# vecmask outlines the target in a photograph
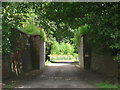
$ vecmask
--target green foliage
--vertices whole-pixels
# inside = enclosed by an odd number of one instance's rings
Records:
[[[51,65],[51,62],[47,60],[45,63],[45,64],[47,67],[50,63]]]
[[[118,88],[118,85],[116,84],[111,84],[107,82],[100,82],[102,83],[98,83],[96,84],[97,88]]]
[[[3,2],[2,5],[2,38],[3,38],[2,42],[3,40],[2,45],[2,53],[5,54],[9,54],[13,52],[16,48],[13,48],[13,41],[17,41],[16,42],[19,40],[19,34],[16,30],[16,28],[21,27],[22,25],[21,21],[22,22],[27,22],[27,20],[31,17],[27,17],[27,12],[28,14],[29,7],[27,7],[23,9],[22,7],[27,6],[25,3],[20,3],[10,2],[12,3],[7,2]]]
[[[65,52],[63,53],[70,55],[70,54],[73,54],[74,53],[74,48],[73,45],[69,44],[69,43],[66,43],[66,46],[65,46]],[[63,46],[61,45],[61,46]],[[61,47],[61,48],[63,48]]]
[[[69,43],[67,43],[63,42],[59,43],[56,41],[55,40],[51,48],[51,52],[49,56],[51,61],[53,61],[60,60],[58,61],[62,60],[64,61],[67,60],[77,60],[78,58],[78,54],[74,53],[74,46]]]
[[[74,40],[77,45],[78,47],[80,43],[80,37],[87,34],[89,32],[88,25],[86,24],[84,25],[79,27],[75,33],[74,36]]]
[[[90,28],[90,33],[88,35],[88,40],[92,47],[97,48],[102,48],[105,52],[102,51],[103,54],[108,51],[111,52],[113,52],[116,56],[113,58],[119,62],[120,60],[119,56],[120,52],[120,37],[119,22],[118,18],[119,18],[118,12],[119,8],[118,7],[118,3],[103,3],[102,6],[101,8],[100,6],[98,7],[102,9],[102,7],[105,8],[105,9],[100,12],[94,11],[96,12],[92,12],[88,14],[87,14],[83,21],[88,24],[89,24]],[[100,50],[99,52],[101,52]]]
[[[120,53],[116,53],[118,54],[112,58],[120,63]]]
[[[55,40],[51,48],[51,54],[61,54],[61,55],[65,54],[69,55],[74,53],[74,46],[68,43],[62,42],[60,44],[56,41]]]
[[[64,40],[63,36],[66,37],[71,38],[74,36],[73,32],[75,32],[76,28],[77,30],[79,26],[87,24],[88,26],[89,24],[89,29],[90,31],[88,35],[87,33],[88,40],[90,45],[95,48],[104,48],[102,49],[106,52],[108,50],[112,52],[113,48],[115,50],[117,54],[115,55],[118,55],[120,50],[119,47],[119,43],[116,47],[116,43],[118,43],[120,42],[120,38],[119,34],[120,32],[119,27],[120,29],[119,20],[120,17],[118,13],[119,11],[119,4],[118,2],[114,3],[109,2],[89,3],[77,3],[73,2],[67,3],[56,3],[52,2],[54,3],[50,3],[46,4],[49,5],[45,7],[46,17],[47,18],[51,21],[52,21],[56,22],[57,30],[55,34],[54,32],[54,36],[57,37],[57,36],[61,38],[56,40],[59,40],[57,41]],[[79,32],[78,34],[78,38],[76,37],[75,41],[78,45],[79,39]],[[98,51],[103,53],[103,52],[98,50]],[[112,51],[111,48],[111,44],[112,46]],[[58,25],[61,24],[63,25]],[[65,24],[62,24],[63,23]],[[59,34],[60,33],[62,34]]]
[[[51,49],[51,54],[60,54],[60,46],[58,42],[56,41],[54,41],[52,46]]]
[[[20,28],[21,31],[29,35],[40,35],[45,42],[46,40],[46,35],[43,29],[42,29],[38,27],[33,24],[27,24],[22,28]]]
[[[60,45],[60,54],[69,54],[67,55],[73,54],[74,50],[74,46],[69,43],[61,42]]]
[[[77,61],[78,59],[72,55],[61,55],[51,54],[50,56],[49,54],[50,60],[51,61],[57,61],[55,60],[59,61],[63,61],[67,60],[68,62],[68,60]]]
[[[4,2],[2,7],[2,11],[3,15],[2,19],[3,33],[3,51],[8,53],[12,51],[11,49],[11,45],[10,36],[11,38],[13,34],[15,34],[12,28],[21,27],[23,26],[23,23],[29,22],[34,24],[43,26],[46,31],[47,37],[48,37],[47,46],[47,54],[50,54],[52,43],[53,45],[54,37],[58,42],[63,41],[73,43],[72,37],[79,46],[79,37],[84,34],[88,36],[88,40],[92,47],[97,47],[97,48],[101,47],[106,50],[107,49],[112,49],[116,51],[117,58],[114,58],[120,61],[119,56],[120,46],[119,41],[120,43],[120,32],[119,27],[120,29],[119,20],[120,16],[118,15],[119,9],[119,4],[117,1],[116,3],[106,2],[93,3],[87,2],[82,3],[80,2],[58,2],[60,3],[52,2],[51,3],[45,2],[20,2],[22,3],[16,2]],[[86,29],[85,31],[80,27],[79,29],[79,25],[85,28],[85,24],[89,26],[88,34]],[[13,31],[12,33],[10,32]],[[75,34],[73,33],[76,32]],[[66,50],[65,53],[67,52]]]
[[[78,54],[77,53],[73,53],[73,57],[78,58]]]
[[[33,3],[21,2],[22,3],[16,2],[2,2],[2,38],[3,38],[2,42],[3,40],[2,45],[2,50],[3,54],[9,54],[13,52],[16,48],[12,48],[13,45],[12,44],[13,41],[17,41],[19,38],[18,32],[16,32],[16,28],[20,28],[26,23],[32,23],[36,25],[39,25],[40,24],[38,18],[37,14],[35,13],[35,9],[33,9],[33,5],[34,7]],[[45,36],[44,32],[41,29],[40,34],[43,38],[44,40],[46,39]],[[41,20],[43,19],[40,19],[40,16],[39,19]],[[15,35],[15,39],[14,37]]]

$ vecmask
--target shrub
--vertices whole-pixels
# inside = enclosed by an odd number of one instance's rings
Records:
[[[75,33],[74,35],[74,39],[73,39],[78,47],[79,43],[80,45],[80,37],[83,35],[87,34],[89,31],[88,27],[90,27],[86,24],[84,25],[79,27]]]
[[[68,43],[66,43],[65,50],[66,50],[65,54],[69,54],[67,55],[73,54],[74,50],[74,49],[73,45],[72,45]]]
[[[51,54],[60,54],[60,46],[58,42],[56,41],[54,41],[52,47],[51,46],[52,50],[51,48]]]
[[[61,42],[60,44],[56,41],[55,40],[52,46],[51,53],[52,54],[56,54],[65,55],[63,54],[69,55],[74,53],[74,46],[69,43]]]

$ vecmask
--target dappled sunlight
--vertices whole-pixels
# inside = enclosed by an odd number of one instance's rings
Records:
[[[65,63],[51,63],[47,65],[50,66],[66,66],[71,64]]]
[[[32,88],[30,86],[24,87],[26,86],[21,86],[19,87],[14,87],[17,88]]]
[[[78,64],[74,65],[79,68],[80,68],[80,65]]]
[[[74,63],[76,61],[74,60],[54,60],[50,61],[53,62],[56,63],[54,62],[59,63]]]

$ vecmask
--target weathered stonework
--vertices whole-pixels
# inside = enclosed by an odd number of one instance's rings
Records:
[[[18,32],[18,33],[20,36],[19,40],[13,42],[12,45],[13,48],[19,48],[17,49],[19,50],[15,49],[17,50],[15,51],[11,54],[7,55],[3,55],[2,62],[2,73],[3,79],[11,77],[15,75],[18,75],[31,70],[36,69],[42,69],[40,68],[44,67],[45,59],[45,42],[43,41],[42,40],[40,36],[36,35],[35,35],[28,37],[26,34],[19,31]],[[17,69],[17,74],[16,72]],[[12,65],[12,69],[11,67]]]
[[[96,54],[93,50],[92,54],[91,58],[92,56],[91,66],[91,70],[95,71],[100,72],[107,75],[112,76],[118,77],[118,63],[111,58],[113,58],[111,54],[110,53],[106,53],[103,55],[102,55],[98,54],[100,55]]]
[[[34,69],[42,69],[40,68],[44,67],[45,61],[45,43],[41,38],[40,36],[31,36],[31,52],[32,56],[31,54],[32,60],[34,62],[32,62]]]

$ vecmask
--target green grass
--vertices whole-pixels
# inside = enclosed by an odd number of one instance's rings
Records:
[[[100,82],[102,83],[97,83],[96,86],[98,88],[118,88],[118,85],[117,84],[113,84],[106,82]]]
[[[49,66],[47,65],[51,64],[51,62],[47,60],[45,63],[45,66]]]
[[[74,62],[78,63],[80,61],[78,60],[50,60],[50,62]]]
[[[54,61],[59,60],[73,60],[71,61],[75,60],[76,62],[77,56],[69,55],[49,55],[51,61],[52,60],[56,60]]]
[[[74,62],[74,60],[49,60],[52,62]]]
[[[74,62],[79,62],[79,60],[74,60]]]
[[[43,29],[40,28],[33,24],[27,24],[25,25],[24,26],[24,27],[18,29],[21,31],[29,35],[40,35],[45,42],[47,40],[46,35]]]

